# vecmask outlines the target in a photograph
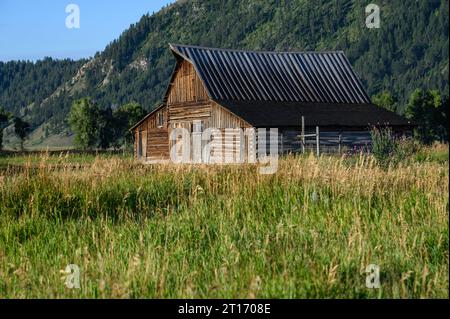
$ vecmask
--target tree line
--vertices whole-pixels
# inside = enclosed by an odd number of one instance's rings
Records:
[[[415,138],[424,144],[430,144],[435,141],[448,142],[449,138],[448,125],[449,127],[449,96],[440,94],[439,90],[421,89],[416,89],[411,94],[404,113],[405,117],[411,120],[418,125],[414,133]],[[388,91],[385,91],[372,97],[373,103],[390,111],[400,113],[401,105],[398,98]]]
[[[89,98],[82,98],[73,103],[68,119],[72,131],[75,135],[74,143],[78,147],[84,150],[92,149],[127,148],[131,146],[133,142],[133,136],[129,129],[147,113],[139,103],[132,102],[121,106],[115,109],[110,107],[102,108],[93,100]]]
[[[62,85],[70,81],[77,73],[86,60],[73,61],[69,59],[61,60],[57,60],[50,58],[45,58],[37,62],[25,61],[20,61],[0,62],[0,105],[6,109],[6,111],[12,112],[16,115],[26,116],[29,122],[32,127],[37,127],[59,112],[61,105],[60,101],[55,99],[47,99]],[[43,104],[49,105],[43,107]]]
[[[77,147],[83,150],[117,148],[127,148],[131,146],[133,142],[133,138],[132,134],[129,130],[131,126],[142,118],[147,113],[139,103],[132,102],[121,106],[113,110],[112,108],[100,108],[98,104],[93,100],[89,98],[82,98],[73,103],[68,119],[71,129],[75,136],[74,142]],[[11,112],[7,112],[4,108],[0,108],[0,151],[3,147],[3,131],[9,124],[13,126],[15,135],[19,138],[21,151],[24,151],[24,142],[28,137],[31,131],[31,125],[21,117],[14,116]]]
[[[72,106],[67,120],[75,137],[74,142],[75,146],[83,150],[104,149],[115,148],[113,149],[128,148],[133,144],[133,137],[129,129],[134,124],[147,114],[146,110],[138,103],[132,102],[121,106],[113,110],[112,108],[101,108],[95,101],[90,98],[82,98],[74,102]],[[20,149],[24,151],[24,143],[31,132],[31,125],[21,117],[14,116],[11,112],[7,112],[4,108],[0,108],[0,150],[3,149],[3,130],[10,125],[13,126],[15,135],[20,139]]]

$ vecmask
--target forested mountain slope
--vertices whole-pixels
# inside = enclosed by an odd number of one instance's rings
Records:
[[[102,106],[115,106],[136,100],[149,110],[159,103],[166,88],[174,65],[174,60],[168,48],[168,43],[190,44],[215,47],[263,50],[344,50],[371,96],[387,89],[399,98],[399,113],[403,111],[408,97],[415,88],[437,88],[443,93],[448,92],[448,0],[438,1],[404,1],[380,0],[376,2],[381,7],[381,29],[369,29],[365,27],[365,2],[354,0],[265,0],[186,0],[179,1],[155,14],[144,16],[90,61],[46,61],[50,69],[44,72],[20,73],[20,62],[0,63],[0,104],[18,114],[22,111],[35,128],[45,126],[47,131],[56,133],[67,129],[66,116],[74,99],[86,96],[92,97]],[[34,76],[38,78],[33,89],[25,89],[26,95],[19,98],[23,87],[28,87]],[[33,66],[39,70],[39,62]],[[33,106],[25,108],[26,104]]]

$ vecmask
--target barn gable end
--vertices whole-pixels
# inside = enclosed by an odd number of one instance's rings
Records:
[[[173,73],[171,80],[164,98],[164,104],[151,113],[133,128],[135,131],[135,151],[136,157],[145,161],[153,161],[168,160],[170,156],[169,150],[174,145],[168,140],[173,129],[184,128],[191,132],[194,119],[202,122],[202,128],[206,129],[210,127],[221,129],[230,128],[238,128],[251,127],[251,125],[211,99],[203,83],[193,65],[188,61],[183,59],[177,61],[177,65]],[[161,113],[164,119],[163,125],[159,126],[156,124]]]

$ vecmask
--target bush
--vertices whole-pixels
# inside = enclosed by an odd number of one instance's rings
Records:
[[[391,159],[393,157],[397,147],[397,142],[394,137],[390,128],[383,128],[379,129],[374,127],[371,132],[372,142],[372,152],[374,156],[378,163],[383,164],[387,164]]]
[[[420,142],[411,138],[406,138],[404,137],[397,140],[396,141],[396,146],[394,154],[394,159],[396,163],[406,160],[419,152],[422,148]]]
[[[396,138],[390,127],[384,128],[373,128],[371,132],[372,142],[372,153],[379,164],[383,166],[390,164],[397,164],[407,159],[419,151],[420,145],[412,139],[408,138]]]

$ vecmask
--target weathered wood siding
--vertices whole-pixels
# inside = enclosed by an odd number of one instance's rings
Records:
[[[168,132],[169,140],[173,130],[179,128],[183,128],[192,134],[194,121],[202,121],[202,130],[210,128],[218,128],[223,133],[225,128],[241,128],[250,127],[250,125],[210,99],[204,86],[193,67],[188,61],[184,61],[179,64],[174,76],[167,95],[168,125]],[[230,156],[235,155],[236,151],[232,149],[230,142],[225,141],[225,136],[222,137],[222,151],[224,155]],[[177,154],[181,156],[181,144],[179,144],[180,139],[179,137],[174,141],[169,141],[169,149],[178,144]],[[240,142],[237,142],[237,146],[241,148]],[[206,144],[203,142],[202,147]],[[192,148],[192,140],[190,144]]]
[[[245,121],[236,116],[225,108],[213,101],[211,101],[211,112],[210,127],[219,128],[219,129],[224,128],[247,128],[252,126]]]
[[[212,127],[217,128],[226,128],[249,127],[249,125],[221,106],[209,99],[207,92],[202,82],[198,76],[193,66],[188,61],[182,61],[179,65],[175,72],[174,78],[168,93],[167,103],[169,115],[169,125],[181,122],[191,122],[195,120],[202,120],[204,123],[204,128]]]
[[[371,134],[368,129],[364,130],[363,128],[352,130],[339,130],[322,127],[320,130],[320,144],[321,152],[337,152],[338,150],[345,151],[354,150],[358,151],[362,149],[371,150],[372,142]],[[278,131],[282,134],[282,153],[294,153],[301,152],[301,142],[298,137],[301,133],[301,128],[282,128]],[[306,149],[315,150],[316,146],[316,140],[314,137],[306,138]],[[408,137],[412,136],[412,132],[407,130],[399,130],[393,132],[398,136],[404,136]],[[306,128],[306,134],[315,134],[315,129],[311,128]]]
[[[354,150],[358,151],[362,149],[370,149],[372,145],[371,131],[362,129],[354,130],[342,130],[342,131],[324,128],[320,128],[320,144],[321,152],[337,152],[338,150],[345,151]],[[283,153],[294,153],[301,152],[301,142],[298,137],[301,133],[300,128],[284,128],[279,130],[282,135],[282,147]],[[306,149],[315,150],[316,146],[316,140],[314,137],[306,138]],[[400,131],[394,133],[400,136],[411,136],[411,131]],[[308,128],[305,134],[315,134],[315,130]]]
[[[180,104],[174,105],[169,105],[169,125],[179,122],[191,122],[195,120],[209,121],[211,114],[211,107],[209,102],[201,102],[203,103],[198,102],[192,103],[185,103],[181,105]]]
[[[182,128],[186,129],[190,134],[193,129],[193,122],[197,120],[202,121],[202,127],[205,128],[209,127],[210,113],[211,108],[209,102],[187,102],[183,104],[168,105],[169,113],[169,130],[168,132],[169,140],[173,130],[178,128]],[[169,141],[169,148],[171,149],[178,142],[180,138],[178,138],[174,141]],[[177,148],[177,153],[181,155],[181,150]]]
[[[175,72],[175,76],[172,83],[170,85],[170,91],[168,92],[167,103],[169,105],[182,103],[189,102],[204,102],[209,101],[209,97],[205,88],[201,80],[195,71],[194,67],[187,61],[182,61],[179,65]]]
[[[168,119],[168,112],[166,107],[165,107],[158,111],[147,119],[146,129],[152,129],[160,127],[166,127],[167,129]],[[163,119],[162,123],[159,123],[160,119]],[[159,117],[162,116],[161,118]]]
[[[339,148],[339,143],[341,146],[341,150],[358,147],[357,148],[370,146],[371,142],[371,136],[369,131],[340,131],[326,130],[320,129],[320,147],[323,152],[330,151],[337,151]],[[301,142],[298,137],[301,133],[300,128],[291,128],[287,129],[281,129],[282,139],[283,140],[282,149],[284,153],[296,153],[302,151]],[[305,144],[307,149],[315,149],[316,145],[316,139],[313,137],[308,137]],[[307,129],[305,134],[315,134],[315,130]]]
[[[159,159],[164,159],[168,158],[169,154],[168,122],[168,114],[167,107],[163,107],[149,117],[135,129],[135,144],[134,148],[136,157],[138,158],[139,136],[139,132],[141,132],[143,150],[141,159],[144,161],[150,159],[154,160]]]
[[[146,158],[149,160],[158,160],[165,159],[169,158],[169,139],[167,126],[163,128],[157,128],[151,129],[147,132],[148,136],[147,143],[147,151]]]

